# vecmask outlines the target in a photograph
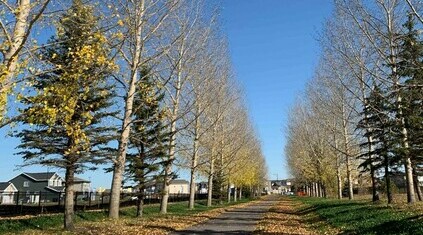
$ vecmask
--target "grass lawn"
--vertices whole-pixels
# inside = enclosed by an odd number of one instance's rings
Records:
[[[298,213],[305,216],[313,214],[317,214],[319,218],[331,225],[342,230],[342,234],[411,234],[415,235],[419,234],[423,234],[423,204],[419,203],[413,206],[401,205],[388,206],[385,204],[374,204],[368,200],[356,200],[350,201],[346,200],[328,199],[304,197],[295,197],[295,199],[305,204],[299,209]],[[317,220],[310,219],[308,222],[313,225]],[[316,229],[324,232],[325,228],[321,227]]]
[[[11,233],[43,233],[43,231],[47,233],[59,233],[62,231],[63,221],[63,215],[54,215],[38,216],[30,218],[18,219],[4,219],[0,220],[0,234]],[[195,206],[195,210],[188,210],[188,202],[181,202],[169,204],[167,215],[159,215],[159,205],[146,205],[144,209],[144,217],[146,220],[151,219],[157,219],[165,217],[186,216],[196,214],[214,209],[247,202],[250,201],[247,199],[242,199],[236,203],[224,204],[220,205],[218,204],[211,207],[206,207],[206,201],[198,201]],[[84,226],[86,224],[95,224],[95,222],[103,222],[108,220],[106,211],[97,211],[95,212],[77,212],[75,216],[75,222],[76,226],[80,225]],[[135,218],[136,212],[136,207],[129,207],[121,209],[120,218],[128,221],[133,220],[135,221],[140,219]]]

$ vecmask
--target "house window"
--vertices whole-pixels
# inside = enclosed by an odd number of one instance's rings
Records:
[[[29,187],[29,181],[24,181],[23,186],[24,187]]]

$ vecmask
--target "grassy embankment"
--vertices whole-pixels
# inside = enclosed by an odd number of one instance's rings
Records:
[[[368,200],[355,200],[351,201],[343,199],[344,200],[301,197],[294,198],[304,204],[297,209],[297,214],[305,216],[307,223],[316,230],[327,234],[328,229],[328,225],[335,227],[341,230],[340,234],[411,234],[415,235],[419,234],[423,234],[423,205],[420,201],[414,205],[410,206],[403,202],[388,206],[384,202],[374,203]],[[324,221],[326,223],[319,223],[318,220]]]
[[[89,212],[80,212],[76,213],[75,220],[77,229],[76,233],[95,234],[110,231],[112,234],[114,229],[122,231],[126,231],[125,225],[131,226],[138,225],[142,227],[148,226],[149,221],[154,221],[157,228],[151,227],[145,230],[153,231],[158,230],[157,235],[174,229],[172,228],[179,225],[174,226],[168,223],[173,220],[181,220],[187,222],[186,217],[198,217],[190,222],[191,225],[204,220],[220,212],[212,209],[223,208],[234,205],[251,201],[246,198],[235,203],[216,205],[209,207],[205,206],[206,201],[200,201],[196,203],[195,209],[191,210],[187,209],[187,202],[182,202],[169,204],[167,215],[159,215],[159,205],[149,205],[145,206],[143,217],[142,219],[136,218],[136,207],[125,208],[121,210],[121,219],[118,221],[113,221],[113,226],[109,226],[112,222],[107,217],[107,212],[103,211]],[[35,216],[27,218],[17,219],[0,219],[0,234],[14,233],[31,234],[42,234],[46,233],[55,234],[62,233],[63,215],[47,215],[43,216]],[[210,215],[206,214],[210,211],[214,211]]]

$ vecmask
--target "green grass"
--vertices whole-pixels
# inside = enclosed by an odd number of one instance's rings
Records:
[[[423,215],[422,210],[417,210],[411,207],[407,208],[397,209],[380,204],[374,204],[368,201],[360,200],[349,201],[347,200],[325,199],[319,198],[296,197],[296,200],[303,202],[305,206],[300,208],[299,213],[306,216],[314,213],[329,224],[342,230],[344,234],[412,234],[414,235],[423,234]],[[316,221],[309,220],[308,222],[313,225]],[[320,226],[319,230],[325,229]]]
[[[41,216],[23,219],[5,220],[0,220],[0,234],[15,232],[23,232],[28,229],[43,230],[60,229],[63,224],[63,215],[50,215],[48,216]],[[197,201],[195,205],[195,209],[191,210],[188,209],[188,203],[184,202],[172,203],[168,205],[168,215],[173,215],[180,216],[193,214],[217,208],[224,207],[241,203],[248,202],[250,199],[242,199],[236,203],[224,204],[221,205],[217,204],[210,207],[206,207],[206,201]],[[96,212],[77,212],[75,216],[75,222],[76,224],[83,221],[89,221],[93,222],[107,219],[108,215],[106,211],[98,211]],[[159,214],[160,206],[156,204],[154,205],[145,205],[143,217],[148,218],[159,216],[167,216]],[[130,207],[121,209],[120,214],[121,218],[135,218],[136,214],[136,207]]]

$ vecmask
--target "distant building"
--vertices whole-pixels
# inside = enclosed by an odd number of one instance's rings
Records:
[[[189,192],[189,182],[183,179],[174,179],[170,181],[169,186],[169,194],[188,194]],[[162,191],[163,187],[163,182],[156,182],[158,181],[147,184],[146,191],[147,194],[159,193]]]
[[[208,192],[208,182],[198,182],[200,183],[196,183],[196,193],[203,194],[207,194]]]
[[[6,182],[0,182],[0,204],[11,204],[15,203],[15,200],[16,192],[19,192],[18,191],[14,185],[12,184],[14,183]]]
[[[63,178],[54,172],[46,172],[42,173],[22,173],[9,181],[9,182],[13,183],[16,188],[20,193],[18,199],[26,203],[37,203],[41,200],[43,202],[56,202],[61,199],[61,194],[64,192],[65,186]],[[90,181],[75,177],[75,179],[73,187],[75,192],[90,192]]]
[[[292,180],[288,179],[284,179],[286,180],[270,180],[268,181],[266,186],[264,189],[265,193],[270,194],[283,194],[291,192],[292,188]]]
[[[91,190],[91,182],[88,180],[83,179],[78,177],[74,177],[74,183],[73,188],[75,192],[90,192]]]

